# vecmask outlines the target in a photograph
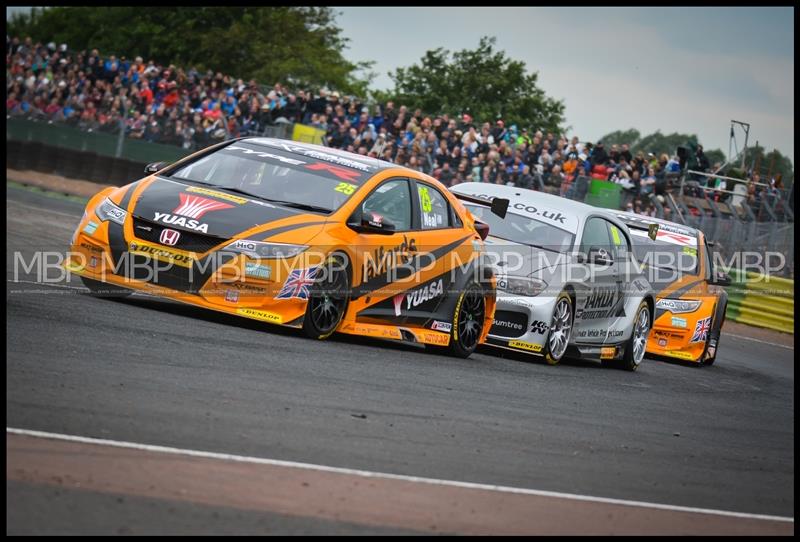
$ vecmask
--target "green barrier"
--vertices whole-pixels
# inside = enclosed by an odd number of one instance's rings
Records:
[[[794,329],[793,321],[794,313],[794,280],[775,277],[768,277],[752,272],[742,273],[732,270],[730,274],[733,282],[729,288],[728,303],[725,317],[731,320],[749,325],[766,328],[788,333],[793,333]]]
[[[12,140],[24,142],[38,142],[62,148],[86,152],[94,152],[99,155],[115,157],[119,137],[111,134],[96,132],[89,132],[61,124],[31,121],[26,119],[12,119],[7,119],[7,141]],[[177,146],[152,143],[145,141],[125,138],[121,158],[136,162],[145,163],[160,161],[173,162],[189,154],[190,151]]]
[[[593,179],[590,184],[588,192],[584,201],[587,204],[604,208],[619,209],[621,204],[622,194],[622,187],[612,182]]]

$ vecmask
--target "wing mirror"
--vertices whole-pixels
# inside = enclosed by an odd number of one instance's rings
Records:
[[[608,251],[601,247],[593,246],[589,248],[588,257],[588,263],[592,264],[603,265],[609,265],[613,264],[613,259]]]
[[[155,162],[149,164],[145,166],[144,172],[148,174],[152,174],[156,173],[168,165],[170,163],[163,161]]]
[[[396,230],[396,226],[386,218],[376,213],[367,211],[363,213],[360,220],[353,219],[347,223],[348,227],[360,233],[369,233],[387,235],[392,235]]]
[[[714,272],[710,281],[710,284],[715,285],[726,287],[732,285],[732,280],[730,276],[726,273],[720,271]]]

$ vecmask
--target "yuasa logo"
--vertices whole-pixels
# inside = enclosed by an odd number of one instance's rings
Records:
[[[165,213],[155,212],[154,219],[155,221],[160,222],[174,226],[178,226],[204,233],[208,233],[208,224],[199,222],[196,220],[181,216],[172,215]]]
[[[194,219],[200,219],[206,212],[228,209],[234,207],[234,205],[184,193],[179,193],[181,203],[173,212],[180,215]]]
[[[170,229],[164,229],[160,235],[160,242],[165,245],[171,246],[175,246],[178,242],[180,238],[180,234],[178,231]]]
[[[406,301],[406,310],[416,307],[425,302],[436,298],[444,294],[443,283],[441,279],[421,288],[406,294],[398,294],[393,298],[396,317],[401,315],[402,303],[405,298]]]

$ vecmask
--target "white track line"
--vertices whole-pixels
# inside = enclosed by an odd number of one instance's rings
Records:
[[[484,484],[427,478],[336,467],[288,461],[177,448],[53,433],[7,427],[7,433],[22,435],[26,436],[124,448],[220,460],[312,470],[372,478],[377,478],[397,480],[435,485],[558,498],[673,511],[793,523],[794,517],[787,517],[688,507],[564,493]]]
[[[753,338],[742,336],[725,334],[726,340],[729,336],[731,338],[751,341],[769,345],[791,350],[795,349],[793,346],[783,345],[771,342]]]

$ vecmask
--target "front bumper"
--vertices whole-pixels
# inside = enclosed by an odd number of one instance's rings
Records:
[[[487,340],[487,344],[534,354],[543,355],[555,304],[557,298],[545,297],[530,297],[511,295],[498,291],[497,303],[494,324],[490,330]]]

